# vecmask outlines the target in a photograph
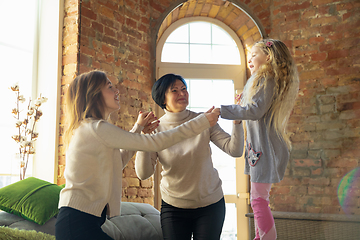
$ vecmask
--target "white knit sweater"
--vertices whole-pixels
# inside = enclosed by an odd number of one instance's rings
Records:
[[[160,187],[162,198],[166,203],[179,208],[197,208],[207,206],[217,202],[223,197],[222,184],[217,171],[213,166],[211,155],[210,142],[211,141],[226,153],[233,157],[240,157],[243,152],[243,129],[241,124],[234,124],[231,136],[220,128],[217,123],[216,125],[204,131],[198,135],[181,142],[161,151],[153,153],[141,152],[137,152],[135,162],[136,173],[140,179],[145,179],[150,177],[154,172],[158,160],[162,165],[162,178]],[[162,132],[173,128],[195,117],[200,114],[187,110],[177,113],[167,112],[160,120],[160,124],[155,132]]]
[[[122,170],[128,162],[134,152],[120,151],[118,149],[126,149],[132,151],[142,150],[147,151],[159,151],[183,140],[187,138],[195,136],[210,127],[209,122],[204,114],[198,117],[198,118],[188,122],[173,130],[152,135],[145,135],[134,133],[129,133],[114,125],[102,120],[94,120],[84,121],[75,131],[66,154],[66,164],[65,173],[66,185],[60,194],[59,207],[67,206],[100,217],[105,206],[108,205],[108,210],[107,214],[112,217],[120,214],[120,206],[122,187]],[[135,124],[133,131],[140,132],[143,128]]]

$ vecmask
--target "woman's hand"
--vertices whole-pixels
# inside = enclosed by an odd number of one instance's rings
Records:
[[[213,106],[213,107],[208,110],[208,111],[204,113],[207,118],[209,122],[211,127],[215,125],[217,123],[219,115],[220,115],[220,109]]]
[[[140,111],[138,116],[137,123],[139,125],[144,127],[145,128],[141,131],[145,134],[148,134],[153,132],[159,125],[159,121],[153,112],[144,112]]]

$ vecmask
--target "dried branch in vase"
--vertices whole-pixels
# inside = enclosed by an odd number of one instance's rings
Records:
[[[46,97],[40,97],[33,101],[29,98],[27,109],[25,117],[20,115],[21,111],[20,108],[20,104],[25,102],[26,100],[23,95],[20,95],[19,85],[15,84],[14,86],[11,86],[11,90],[15,92],[16,98],[16,108],[12,108],[12,113],[16,121],[15,126],[18,130],[18,134],[11,137],[18,143],[19,149],[18,153],[20,161],[20,180],[23,180],[25,178],[26,170],[28,166],[29,156],[30,155],[35,153],[34,143],[38,137],[38,133],[34,131],[36,123],[38,122],[43,113],[39,108],[44,103],[48,100]]]

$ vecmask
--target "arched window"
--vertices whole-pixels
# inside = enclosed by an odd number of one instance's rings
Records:
[[[192,22],[186,23],[174,30],[167,38],[164,44],[161,57],[161,62],[189,63],[208,64],[218,64],[239,65],[241,64],[239,51],[237,45],[231,36],[221,27],[213,23],[202,21],[196,21]]]
[[[234,32],[226,25],[218,20],[204,17],[192,17],[178,20],[168,27],[159,40],[157,45],[156,54],[156,78],[170,72],[179,74],[186,78],[215,79],[231,79],[234,83],[234,91],[242,91],[245,82],[246,72],[245,52],[240,40]]]
[[[203,17],[182,18],[175,22],[168,27],[158,41],[156,52],[156,75],[157,79],[165,74],[170,73],[178,74],[184,77],[188,85],[189,97],[189,104],[188,109],[197,112],[203,112],[212,106],[218,107],[225,104],[234,104],[235,92],[241,92],[245,83],[245,71],[246,67],[244,47],[236,34],[227,25],[215,19]],[[223,183],[223,189],[225,196],[227,212],[222,235],[222,239],[236,239],[239,219],[238,216],[243,215],[249,211],[246,206],[247,186],[248,181],[243,173],[244,159],[242,158],[235,159],[222,152],[221,150],[211,143],[213,162],[215,167],[218,171]],[[222,128],[230,134],[232,130],[232,121],[219,119],[219,123]],[[243,197],[244,209],[239,215],[238,204],[239,196]],[[162,109],[157,109],[157,116],[162,115]],[[240,221],[247,221],[245,217]],[[155,187],[157,181],[155,178]],[[157,200],[155,197],[155,206]]]

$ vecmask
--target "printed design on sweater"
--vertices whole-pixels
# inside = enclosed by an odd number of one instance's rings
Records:
[[[248,152],[247,156],[248,162],[251,166],[255,166],[260,159],[261,155],[262,157],[262,152],[258,152],[252,148],[251,143],[248,144],[247,154]]]

